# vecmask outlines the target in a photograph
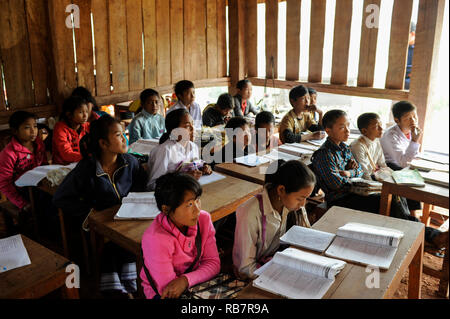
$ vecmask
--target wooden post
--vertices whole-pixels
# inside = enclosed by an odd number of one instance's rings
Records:
[[[419,7],[418,20],[416,30],[415,48],[414,48],[412,65],[409,100],[417,106],[417,111],[419,119],[419,126],[424,130],[424,134],[427,134],[427,129],[430,124],[427,120],[429,113],[429,107],[431,103],[433,80],[434,75],[438,66],[437,61],[439,50],[439,46],[442,30],[445,2],[444,0],[420,0]],[[423,141],[423,135],[421,141]]]
[[[231,81],[230,86],[231,87],[230,94],[234,93],[235,86],[239,80],[245,78],[245,51],[246,53],[245,44],[245,0],[229,0],[229,21],[233,21],[233,23],[229,23],[229,64]]]

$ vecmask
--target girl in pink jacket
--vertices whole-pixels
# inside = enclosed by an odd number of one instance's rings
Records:
[[[195,285],[206,281],[217,275],[220,270],[220,262],[215,237],[215,231],[209,213],[200,209],[200,198],[202,191],[200,184],[192,176],[176,172],[164,175],[157,179],[155,193],[157,205],[161,212],[144,234],[142,240],[142,248],[144,260],[144,266],[140,274],[144,291],[147,298],[178,298],[187,289]]]
[[[45,148],[43,143],[38,136],[38,131],[35,114],[23,111],[17,111],[9,118],[9,125],[12,132],[13,136],[10,142],[0,153],[0,161],[2,168],[0,171],[0,192],[4,194],[8,199],[12,203],[21,209],[26,210],[30,209],[30,204],[23,192],[13,184],[17,179],[27,171],[43,164],[45,160]]]

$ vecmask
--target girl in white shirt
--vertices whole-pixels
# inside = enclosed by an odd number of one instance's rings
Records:
[[[162,135],[159,142],[160,144],[150,152],[148,164],[149,172],[149,180],[147,188],[154,191],[156,179],[161,176],[169,172],[180,171],[188,174],[198,179],[204,174],[209,175],[212,171],[210,167],[201,160],[198,146],[193,142],[194,136],[194,127],[192,118],[188,111],[184,109],[177,109],[167,114],[165,121],[166,133]]]
[[[288,213],[300,211],[301,217],[297,218],[297,224],[310,227],[304,207],[306,200],[311,194],[316,182],[315,174],[304,164],[297,160],[287,162],[281,160],[275,162],[268,168],[267,172],[275,172],[271,174],[266,173],[264,191],[250,199],[236,209],[236,223],[233,253],[233,264],[236,275],[243,279],[250,278],[255,278],[254,271],[271,258],[280,246],[280,238],[286,231],[286,224]]]

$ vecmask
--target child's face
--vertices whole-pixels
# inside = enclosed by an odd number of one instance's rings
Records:
[[[185,114],[181,120],[180,123],[179,128],[182,128],[187,130],[188,136],[184,136],[183,134],[183,139],[185,139],[189,138],[190,142],[194,140],[194,127],[193,120],[190,114]]]
[[[310,104],[310,98],[309,94],[306,94],[305,96],[297,98],[295,101],[291,99],[290,101],[293,107],[293,108],[296,113],[305,112],[307,111],[307,106],[311,105]]]
[[[279,185],[277,191],[279,196],[282,202],[283,206],[287,208],[290,211],[296,211],[305,206],[307,198],[310,196],[314,189],[314,185],[308,186],[296,192],[286,193],[284,185]]]
[[[35,141],[36,137],[37,137],[38,133],[37,123],[35,119],[31,118],[29,118],[20,125],[15,134],[17,139],[22,143],[31,142]]]
[[[220,109],[219,107],[219,111],[221,115],[225,117],[227,116],[231,116],[231,114],[230,114],[232,109],[231,108],[229,109]]]
[[[371,140],[373,140],[377,138],[381,138],[383,133],[383,127],[382,123],[380,119],[375,119],[371,120],[367,128],[363,128],[361,132],[362,134]]]
[[[114,123],[110,128],[108,136],[108,140],[100,140],[100,145],[104,151],[105,150],[106,150],[112,153],[119,154],[123,154],[127,152],[127,143],[124,135],[122,126],[118,123]]]
[[[190,88],[190,89],[184,91],[182,95],[179,98],[184,105],[186,106],[190,106],[195,100],[195,90],[194,88]]]
[[[152,115],[154,115],[158,112],[160,100],[158,96],[154,95],[149,97],[148,97],[144,106],[143,107],[145,111]]]
[[[81,106],[76,109],[75,110],[70,117],[74,124],[80,125],[86,123],[90,114],[89,111],[87,104],[82,104]]]
[[[317,94],[310,94],[310,105],[317,105]]]
[[[410,130],[414,128],[418,123],[418,118],[417,113],[416,111],[412,111],[402,115],[400,119],[395,118],[395,121],[403,131],[408,129]]]
[[[339,143],[347,141],[349,137],[350,133],[350,123],[348,120],[347,116],[340,116],[336,121],[332,127],[333,128],[325,128],[326,132],[331,139],[335,142]]]
[[[239,90],[238,88],[238,94],[241,95],[241,96],[243,100],[247,100],[251,97],[252,93],[252,84],[249,83],[248,85],[243,88]]]
[[[184,195],[183,201],[181,205],[174,210],[174,211],[169,213],[170,218],[175,225],[179,228],[186,227],[191,227],[196,225],[198,221],[201,209],[201,205],[200,198],[196,198],[195,194],[191,191],[186,191]]]
[[[266,123],[262,124],[259,124],[257,131],[258,134],[260,130],[264,130],[266,139],[266,143],[268,144],[270,140],[273,135],[274,131],[274,124],[272,123]]]

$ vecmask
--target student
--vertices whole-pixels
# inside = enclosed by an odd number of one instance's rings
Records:
[[[302,85],[300,85],[290,90],[289,99],[293,109],[284,116],[280,125],[280,140],[284,143],[299,143],[303,141],[321,139],[325,137],[324,133],[322,131],[322,116],[323,112],[315,106],[311,109],[310,104],[310,99],[308,89]],[[310,112],[317,112],[319,115],[319,122],[317,124],[312,113]],[[314,133],[311,133],[303,135],[302,133],[307,131],[310,131]]]
[[[379,214],[380,200],[380,194],[374,194],[367,196],[358,195],[350,192],[351,178],[356,177],[362,177],[363,173],[361,165],[356,161],[351,151],[349,146],[345,143],[348,139],[350,134],[349,121],[345,112],[341,110],[331,110],[326,113],[323,118],[323,124],[328,135],[326,142],[312,155],[312,166],[318,180],[319,185],[325,193],[325,197],[328,207],[339,206]],[[415,221],[418,221],[415,217],[411,216],[408,207],[400,201],[392,201],[391,212],[392,217]],[[425,238],[428,243],[438,248],[442,247],[443,243],[443,239],[445,234],[432,228],[427,227],[425,231]]]
[[[147,174],[134,157],[127,153],[127,145],[122,126],[118,121],[107,114],[92,123],[90,133],[84,139],[82,150],[83,159],[77,165],[64,179],[53,197],[53,202],[55,206],[63,209],[64,214],[71,217],[75,224],[80,225],[86,218],[92,208],[99,211],[121,204],[123,198],[127,196],[129,192],[145,192]],[[105,291],[117,290],[123,292],[136,292],[136,269],[134,257],[113,245],[105,247],[104,258],[102,262],[102,272],[100,290]],[[117,262],[112,262],[116,258]]]
[[[167,111],[166,116],[174,110],[181,108],[187,109],[193,119],[194,127],[197,130],[201,129],[202,123],[202,118],[201,109],[198,103],[195,102],[195,91],[194,84],[190,81],[186,80],[182,80],[175,84],[174,90],[177,98],[178,102],[174,105]]]
[[[287,161],[280,160],[273,163],[279,166],[273,174],[266,174],[264,190],[237,208],[236,215],[236,223],[233,252],[233,263],[237,273],[242,279],[255,278],[254,271],[276,252],[280,246],[280,238],[286,231],[286,223],[289,212],[295,212],[305,207],[306,199],[312,194],[316,180],[314,174],[306,165],[299,161]]]
[[[216,244],[215,233],[210,214],[205,211],[201,210],[200,198],[202,191],[200,184],[191,176],[177,172],[164,175],[156,180],[155,198],[158,207],[161,212],[145,232],[142,239],[142,247],[144,262],[144,266],[140,273],[144,293],[148,299],[178,298],[187,289],[199,283],[205,282],[218,274],[220,270],[220,261]]]
[[[171,112],[167,115],[165,120],[166,132],[161,137],[158,146],[151,150],[149,156],[148,167],[150,172],[149,177],[149,181],[147,186],[149,190],[154,190],[157,178],[169,172],[173,172],[181,169],[185,173],[189,174],[198,179],[204,174],[208,175],[211,174],[211,167],[200,160],[200,155],[198,146],[193,142],[194,138],[194,126],[192,118],[187,109],[183,108],[179,108]]]
[[[316,118],[316,111],[319,116],[318,122],[321,123],[322,123],[323,112],[317,112],[318,108],[317,107],[317,92],[314,88],[308,87],[308,91],[310,98],[310,104],[308,108],[308,109],[313,115],[313,119],[317,121]]]
[[[409,162],[413,160],[418,155],[420,146],[419,141],[422,135],[422,131],[418,126],[418,119],[415,105],[407,101],[400,101],[393,105],[392,111],[396,125],[393,126],[386,130],[380,141],[382,146],[387,165],[394,170],[399,170],[407,166]]]
[[[90,123],[97,119],[101,116],[107,113],[101,112],[98,107],[95,99],[92,95],[90,91],[84,87],[81,87],[81,86],[74,89],[71,95],[74,96],[78,96],[86,100],[88,108],[88,115],[89,113],[88,122]]]
[[[2,169],[0,169],[0,192],[6,196],[9,201],[20,209],[28,212],[31,208],[26,189],[19,188],[15,186],[14,182],[27,171],[30,170],[47,162],[44,144],[38,136],[38,129],[35,115],[25,111],[16,111],[11,116],[9,120],[9,126],[12,132],[12,139],[0,153],[0,161]]]
[[[202,117],[204,126],[213,127],[219,125],[224,124],[228,121],[230,117],[230,113],[233,109],[233,98],[229,93],[225,93],[220,95],[218,99],[216,104],[209,107],[204,111]]]
[[[256,115],[255,122],[255,128],[252,134],[252,142],[255,146],[255,151],[257,152],[265,150],[270,150],[281,145],[281,144],[278,138],[274,133],[275,119],[272,113],[267,111],[262,111]],[[263,134],[260,139],[260,133]]]
[[[236,89],[237,87],[237,93],[234,97],[234,116],[239,117],[247,116],[249,113],[253,113],[255,116],[258,112],[257,110],[250,101],[252,93],[252,84],[249,80],[245,79],[241,80],[237,83]]]
[[[388,172],[392,170],[387,167],[381,145],[379,140],[383,133],[383,127],[379,116],[375,113],[364,113],[357,118],[357,125],[362,135],[357,139],[352,142],[350,146],[353,154],[361,166],[363,173],[363,178],[369,180],[377,180],[374,175],[381,170]]]
[[[150,139],[157,138],[159,139],[165,130],[164,117],[158,113],[160,101],[160,96],[158,92],[152,89],[146,89],[140,93],[140,101],[143,108],[141,112],[134,117],[128,128],[129,130],[129,143],[131,144],[141,139]]]
[[[52,147],[53,153],[53,164],[59,164],[66,165],[75,162],[79,162],[82,158],[79,144],[82,137],[88,133],[89,127],[89,122],[87,122],[89,114],[87,103],[83,98],[76,96],[71,96],[63,102],[63,109],[60,117],[60,121],[54,126]]]

